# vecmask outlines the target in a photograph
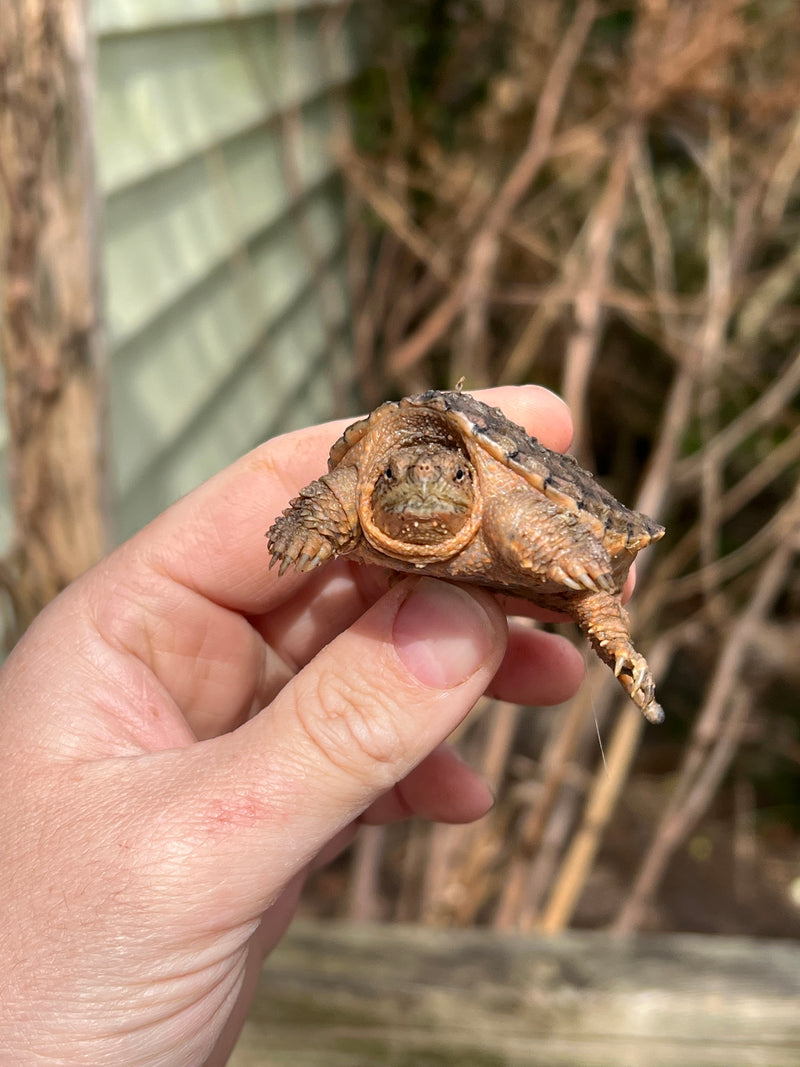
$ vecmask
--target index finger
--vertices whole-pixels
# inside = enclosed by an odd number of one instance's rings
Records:
[[[223,607],[249,614],[258,614],[285,597],[303,577],[284,576],[278,596],[276,571],[269,571],[264,536],[268,527],[298,491],[325,471],[330,447],[352,419],[345,419],[286,434],[261,445],[167,510],[133,539],[130,548],[149,565]],[[565,404],[554,393],[537,386],[497,388],[476,393],[479,399],[497,406],[549,448],[564,449],[571,439],[571,420]]]

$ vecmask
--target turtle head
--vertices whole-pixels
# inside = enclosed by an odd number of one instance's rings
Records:
[[[424,445],[400,447],[391,452],[375,482],[372,497],[372,517],[377,528],[397,542],[420,545],[434,545],[449,540],[457,534],[468,521],[474,500],[474,470],[461,450],[429,442]]]

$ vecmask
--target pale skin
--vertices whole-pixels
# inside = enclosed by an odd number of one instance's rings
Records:
[[[224,1065],[240,1030],[262,963],[289,923],[307,871],[345,847],[361,822],[385,823],[415,815],[454,824],[480,818],[493,803],[486,785],[446,747],[445,740],[485,691],[509,701],[546,706],[572,696],[583,676],[583,658],[564,638],[534,630],[507,615],[535,614],[531,605],[502,602],[482,591],[414,577],[390,585],[385,573],[338,560],[309,574],[269,570],[264,532],[290,499],[324,467],[328,449],[345,426],[341,422],[288,435],[261,446],[178,503],[64,592],[34,623],[0,673],[0,894],[5,910],[0,936],[0,1047],[9,1065]],[[563,403],[545,390],[525,386],[482,393],[552,448],[568,446],[571,422]]]

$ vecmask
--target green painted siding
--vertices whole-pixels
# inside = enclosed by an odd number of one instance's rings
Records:
[[[334,98],[356,71],[355,53],[340,3],[271,2],[256,0],[93,0],[92,19],[98,38],[98,167],[105,204],[104,246],[108,325],[113,350],[111,416],[117,534],[126,536],[177,497],[268,435],[330,416],[336,396],[347,392],[350,364],[342,199],[330,151],[337,112]]]

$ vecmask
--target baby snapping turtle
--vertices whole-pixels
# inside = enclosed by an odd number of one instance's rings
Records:
[[[460,391],[432,391],[381,405],[371,415],[352,424],[331,449],[327,473],[302,490],[268,532],[271,565],[280,560],[280,575],[291,565],[305,572],[338,555],[394,569],[476,584],[572,616],[650,723],[662,722],[664,712],[655,699],[654,682],[646,660],[633,646],[627,614],[621,603],[622,586],[637,552],[662,536],[665,529],[646,516],[624,507],[570,456],[548,450],[500,411]]]

